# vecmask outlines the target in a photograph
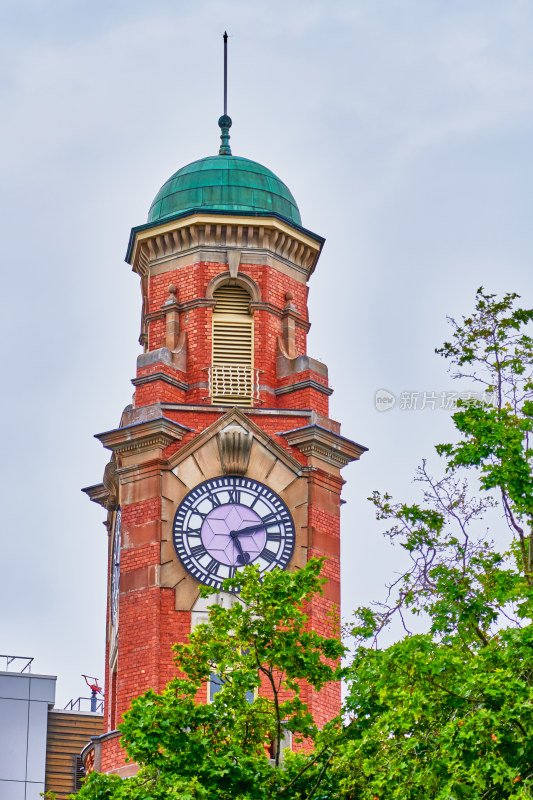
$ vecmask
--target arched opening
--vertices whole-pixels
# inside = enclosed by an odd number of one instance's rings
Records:
[[[253,317],[250,313],[251,296],[243,286],[225,284],[216,289],[213,293],[216,304],[213,310],[211,388],[212,404],[234,406],[249,406],[253,404],[255,388],[254,384],[253,351],[254,334]]]

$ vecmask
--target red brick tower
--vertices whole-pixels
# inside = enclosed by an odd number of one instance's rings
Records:
[[[105,731],[84,753],[88,764],[100,771],[130,774],[135,765],[125,765],[116,727],[132,698],[151,687],[160,692],[174,674],[171,645],[186,638],[192,626],[205,615],[206,601],[199,599],[199,582],[217,584],[245,563],[257,563],[263,571],[278,566],[295,570],[313,556],[327,556],[325,594],[310,608],[310,622],[318,630],[327,630],[326,613],[340,601],[339,569],[341,468],[366,449],[340,436],[340,425],[328,417],[328,368],[306,354],[308,281],[316,265],[324,239],[302,227],[298,208],[288,188],[271,172],[255,162],[232,156],[228,144],[231,121],[226,115],[219,122],[223,132],[220,153],[182,168],[165,183],[151,206],[148,223],[132,230],[126,259],[140,279],[142,296],[141,343],[144,351],[137,359],[134,402],[124,410],[119,427],[97,437],[112,454],[101,484],[85,489],[90,498],[106,508],[109,537],[109,570],[106,636]],[[306,698],[319,725],[339,712],[340,686],[331,686]]]

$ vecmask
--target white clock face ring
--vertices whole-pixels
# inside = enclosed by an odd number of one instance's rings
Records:
[[[187,571],[204,584],[217,587],[227,578],[233,577],[248,564],[258,565],[261,574],[277,567],[286,568],[294,549],[294,524],[288,508],[278,495],[266,486],[254,480],[237,476],[222,476],[204,482],[189,492],[176,511],[173,528],[173,538],[176,551]]]

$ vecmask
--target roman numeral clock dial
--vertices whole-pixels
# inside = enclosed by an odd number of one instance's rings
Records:
[[[218,588],[226,578],[233,577],[248,564],[258,565],[261,574],[277,567],[286,568],[293,553],[295,537],[294,524],[288,508],[278,495],[262,483],[237,476],[222,476],[204,482],[193,489],[183,500],[176,511],[173,526],[173,538],[176,551],[186,570],[200,582]]]

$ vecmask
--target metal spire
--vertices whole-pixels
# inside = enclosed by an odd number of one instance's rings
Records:
[[[224,115],[227,115],[227,44],[228,36],[226,30],[223,35],[224,47]]]
[[[226,30],[223,35],[224,47],[224,114],[218,119],[218,124],[221,129],[221,143],[219,151],[219,155],[231,155],[231,149],[229,143],[230,136],[229,133],[229,129],[232,124],[232,120],[227,114],[227,45],[228,35]]]

